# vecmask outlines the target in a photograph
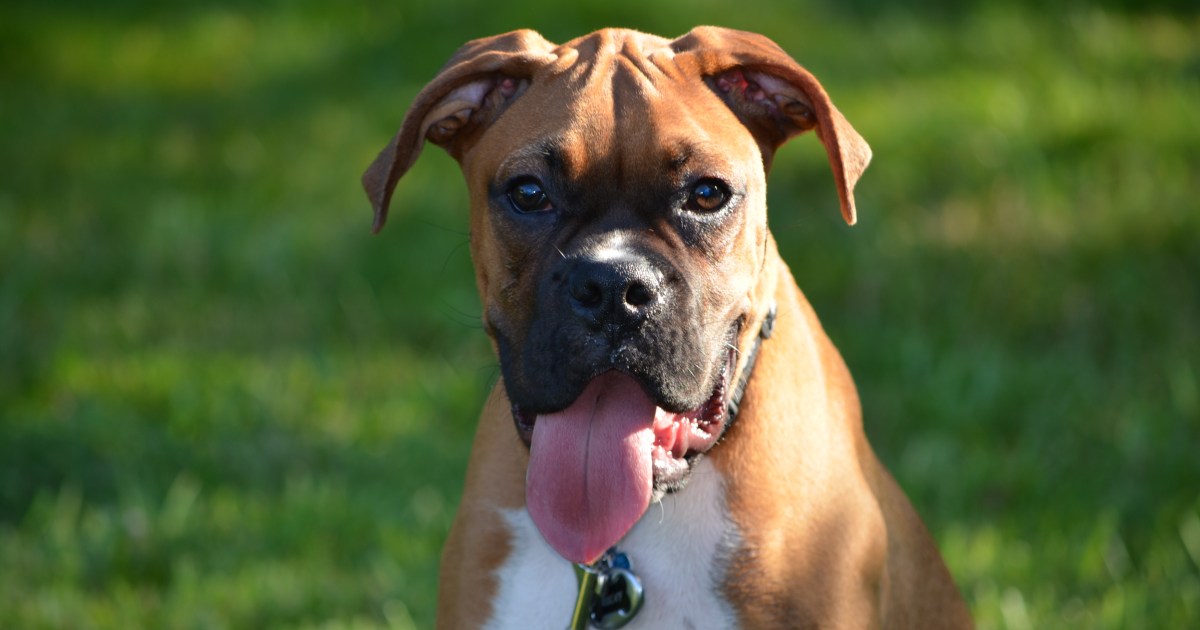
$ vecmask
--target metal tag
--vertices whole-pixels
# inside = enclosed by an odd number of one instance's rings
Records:
[[[606,630],[621,628],[631,621],[639,611],[644,599],[644,592],[641,582],[630,570],[623,568],[612,568],[601,574],[591,605],[590,619],[593,626]]]
[[[594,567],[575,563],[574,567],[578,584],[578,592],[573,613],[567,630],[585,630],[589,622],[592,607],[602,574]]]
[[[631,562],[626,555],[612,548],[592,565],[575,564],[574,568],[578,582],[578,592],[574,610],[568,630],[584,630],[587,625],[604,630],[611,630],[623,627],[631,621],[639,611],[644,601],[644,590],[639,578],[634,574]]]

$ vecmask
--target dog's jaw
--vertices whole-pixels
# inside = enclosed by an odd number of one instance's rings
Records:
[[[590,381],[576,401],[561,411],[535,416],[529,438],[529,461],[526,484],[526,506],[546,541],[564,557],[576,563],[590,563],[619,541],[641,517],[653,500],[660,499],[667,490],[681,488],[689,475],[692,462],[715,445],[725,425],[729,374],[734,352],[728,349],[713,392],[704,403],[684,413],[670,412],[651,399],[643,385],[627,374],[610,369]]]
[[[672,412],[664,409],[660,401],[655,401],[655,412],[651,426],[654,438],[651,448],[653,468],[653,500],[657,501],[667,493],[677,491],[685,487],[692,468],[696,461],[716,445],[724,434],[729,420],[729,399],[737,355],[734,344],[740,327],[740,320],[730,326],[727,343],[720,348],[723,359],[713,361],[717,371],[711,376],[712,386],[708,398],[698,406],[683,412]],[[515,403],[511,406],[515,430],[526,447],[531,447],[539,414],[527,411]]]

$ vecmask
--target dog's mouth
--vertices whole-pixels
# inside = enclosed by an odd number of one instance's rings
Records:
[[[656,404],[653,426],[654,438],[652,455],[654,464],[653,477],[656,498],[682,488],[686,483],[690,466],[697,457],[712,448],[724,432],[728,410],[728,395],[736,358],[735,350],[731,347],[726,354],[726,360],[720,364],[715,386],[709,398],[695,409],[682,413],[669,412]],[[513,403],[512,411],[518,435],[526,447],[531,447],[538,414],[525,411]]]
[[[712,392],[702,404],[685,412],[670,412],[657,403],[633,376],[611,369],[593,378],[573,404],[556,413],[532,414],[514,406],[513,415],[519,436],[530,449],[526,499],[528,511],[547,542],[566,559],[581,563],[592,562],[627,533],[652,501],[685,485],[693,462],[716,445],[727,425],[730,385],[737,358],[731,342],[717,368]]]

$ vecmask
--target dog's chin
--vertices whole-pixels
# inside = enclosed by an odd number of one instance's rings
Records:
[[[680,490],[685,486],[694,464],[718,442],[727,427],[728,419],[729,397],[732,390],[731,382],[736,364],[736,352],[732,343],[737,329],[731,329],[731,342],[722,346],[722,355],[714,360],[714,371],[709,380],[714,384],[706,400],[695,407],[683,412],[669,412],[662,401],[654,400],[656,407],[652,426],[654,439],[651,453],[653,469],[653,500],[658,501],[664,494]],[[523,410],[518,404],[512,404],[512,411],[517,434],[527,447],[531,447],[539,414]],[[644,392],[654,391],[634,375],[628,375],[638,381]]]

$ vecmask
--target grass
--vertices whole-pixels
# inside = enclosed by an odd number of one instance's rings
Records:
[[[530,25],[558,42],[607,24],[677,35],[699,22],[766,32],[815,72],[876,152],[859,190],[860,226],[844,228],[818,143],[806,137],[781,153],[771,178],[772,223],[785,255],[856,376],[872,442],[926,519],[982,628],[1075,627],[1186,627],[1200,619],[1200,211],[1200,14],[1188,7],[982,5],[972,8],[929,1],[889,9],[862,1],[803,6],[750,0],[736,16],[717,2],[554,3],[530,0],[498,12],[463,1],[416,6],[392,3],[10,3],[0,24],[0,606],[0,628],[431,627],[438,552],[456,505],[477,408],[497,371],[479,322],[466,241],[465,192],[452,160],[431,149],[401,185],[387,231],[375,238],[357,176],[396,127],[408,101],[459,44],[470,38]]]

